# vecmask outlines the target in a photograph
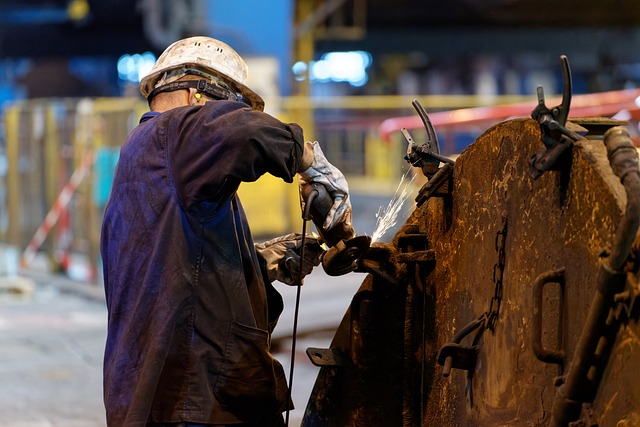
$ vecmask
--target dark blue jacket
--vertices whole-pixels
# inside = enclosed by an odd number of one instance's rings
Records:
[[[244,422],[257,424],[285,410],[289,398],[283,368],[270,354],[270,334],[282,309],[282,299],[264,275],[236,190],[241,182],[254,181],[267,172],[291,183],[299,166],[304,144],[302,130],[296,124],[285,124],[264,113],[250,110],[242,103],[216,100],[201,106],[185,106],[162,113],[146,113],[123,145],[103,223],[101,245],[108,316],[108,333],[104,363],[104,399],[109,426],[144,426],[148,421],[229,424]]]

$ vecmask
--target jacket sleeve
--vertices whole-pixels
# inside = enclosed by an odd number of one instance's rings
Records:
[[[236,102],[218,101],[206,103],[203,107],[188,107],[180,108],[167,124],[167,152],[169,168],[176,188],[185,205],[222,197],[235,191],[240,182],[252,182],[267,172],[290,183],[299,167],[304,147],[303,131],[298,125],[284,123],[265,113],[248,109]]]

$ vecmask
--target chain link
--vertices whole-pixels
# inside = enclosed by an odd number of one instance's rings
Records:
[[[505,250],[508,221],[507,217],[503,217],[503,222],[501,230],[497,233],[495,241],[495,248],[498,254],[498,260],[493,269],[494,296],[491,299],[489,310],[486,314],[488,319],[486,327],[495,333],[495,326],[499,315],[501,303],[503,295],[503,280],[505,261]]]

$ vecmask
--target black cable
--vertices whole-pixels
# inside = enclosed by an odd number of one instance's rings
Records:
[[[293,378],[295,359],[295,354],[297,339],[297,332],[299,308],[300,304],[301,289],[303,282],[303,266],[305,253],[307,220],[309,220],[309,213],[312,202],[319,193],[318,191],[314,189],[310,193],[306,201],[303,215],[303,219],[301,243],[300,257],[301,259],[298,279],[296,284],[297,288],[292,336],[292,342],[290,368],[289,379],[289,402],[287,402],[287,407],[285,425],[289,427],[290,404],[292,401],[292,392]]]

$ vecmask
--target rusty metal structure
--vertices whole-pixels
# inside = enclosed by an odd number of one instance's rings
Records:
[[[410,147],[406,158],[429,178],[418,194],[414,211],[390,243],[375,243],[358,258],[356,271],[367,273],[328,349],[308,348],[309,359],[321,368],[305,413],[303,426],[440,426],[581,426],[620,427],[640,425],[640,339],[638,294],[640,202],[640,175],[637,152],[622,122],[604,118],[570,120],[571,76],[567,58],[561,57],[565,88],[560,106],[546,107],[542,88],[538,88],[538,106],[533,106],[532,119],[512,119],[489,128],[453,162],[440,156],[436,135],[424,110],[417,102],[413,103],[427,130],[427,142],[418,146],[405,132]]]

